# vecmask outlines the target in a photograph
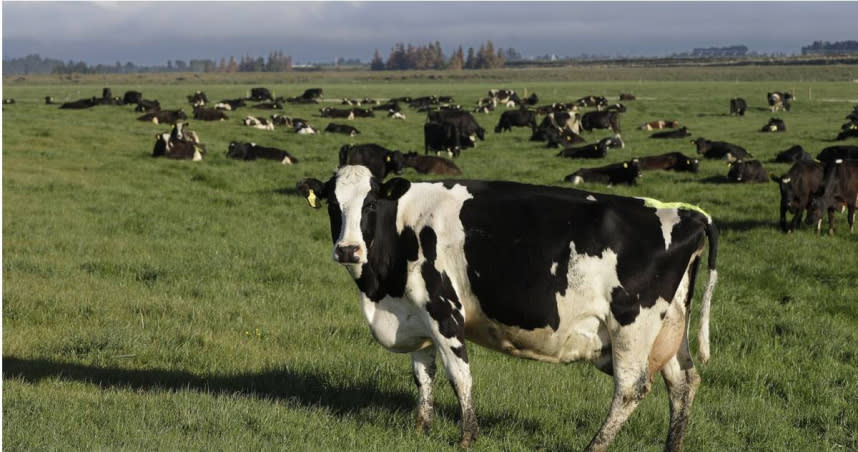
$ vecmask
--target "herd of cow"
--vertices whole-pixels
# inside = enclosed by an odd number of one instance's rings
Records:
[[[432,388],[438,354],[462,408],[461,446],[469,446],[478,436],[466,339],[513,356],[558,363],[586,360],[614,378],[614,398],[607,418],[587,450],[604,450],[651,388],[655,375],[662,374],[668,389],[670,421],[666,450],[680,450],[699,380],[689,345],[689,318],[696,277],[708,241],[708,278],[702,299],[698,357],[704,364],[709,358],[709,312],[717,275],[717,229],[708,213],[693,205],[510,182],[451,180],[416,183],[392,175],[411,167],[424,174],[462,174],[453,161],[430,153],[445,152],[454,158],[487,136],[474,115],[506,106],[494,130],[498,135],[520,126],[532,130],[531,140],[559,150],[557,157],[595,160],[624,145],[619,122],[627,107],[621,103],[610,105],[604,96],[586,96],[574,102],[539,105],[536,93],[521,99],[512,89],[491,90],[471,112],[453,104],[451,96],[403,97],[386,101],[342,99],[349,108],[321,107],[319,116],[349,120],[383,111],[391,119],[405,119],[400,103],[425,114],[424,153],[394,151],[373,143],[341,145],[337,172],[325,182],[311,178],[299,181],[295,188],[316,209],[326,199],[335,261],[343,265],[357,283],[362,311],[375,339],[388,350],[411,354],[413,375],[418,391],[417,428],[423,432],[431,426],[434,414]],[[824,211],[829,215],[829,233],[833,235],[833,213],[846,206],[851,229],[858,195],[858,146],[831,146],[814,158],[798,145],[778,154],[776,161],[794,163],[784,176],[771,176],[781,190],[780,226],[787,232],[798,227],[803,213],[820,228]],[[105,89],[103,96],[63,104],[60,108],[88,108],[95,105],[137,104],[143,121],[173,124],[170,132],[157,134],[153,157],[199,160],[206,149],[195,132],[187,130],[183,110],[161,110],[157,101],[144,100],[140,92],[128,91],[121,100]],[[699,160],[676,151],[577,171],[565,177],[565,181],[635,184],[642,170],[698,171]],[[226,113],[247,106],[246,101],[261,102],[249,108],[282,110],[284,103],[319,103],[323,90],[314,88],[295,98],[274,98],[266,88],[253,88],[249,97],[223,100],[210,109],[202,91],[188,96],[197,120],[228,120]],[[692,141],[703,158],[729,160],[728,180],[741,183],[769,181],[765,168],[739,145],[700,137]],[[231,141],[226,156],[242,160],[269,159],[292,165],[299,160],[284,150]],[[286,125],[299,134],[317,133],[307,120],[275,114],[268,118],[244,117],[243,125],[267,130]],[[651,139],[684,139],[692,134],[677,121],[659,119],[640,125],[640,130],[666,130],[650,134]],[[791,93],[768,93],[771,111],[791,111]],[[842,129],[839,140],[857,136],[858,105]],[[587,145],[580,132],[608,128],[613,135]],[[332,123],[323,130],[353,136],[360,133],[355,127]],[[730,114],[743,115],[748,106],[744,99],[730,99]],[[779,133],[787,129],[783,121],[775,117],[760,130]],[[634,95],[622,93],[620,101],[635,101]],[[795,214],[790,224],[785,220],[787,211]]]

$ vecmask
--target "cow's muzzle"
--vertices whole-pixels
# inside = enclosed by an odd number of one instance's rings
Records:
[[[359,253],[360,247],[356,245],[339,245],[334,248],[333,258],[336,262],[344,264],[355,264],[360,262],[360,257]]]

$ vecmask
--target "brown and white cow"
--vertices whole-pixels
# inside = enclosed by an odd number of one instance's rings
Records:
[[[467,448],[479,435],[473,400],[473,387],[466,339],[505,354],[552,363],[588,361],[614,378],[614,396],[607,418],[587,449],[604,451],[648,392],[659,372],[664,378],[670,403],[670,425],[665,449],[680,450],[700,378],[693,364],[688,336],[690,311],[697,272],[709,239],[709,276],[702,300],[699,357],[704,364],[709,358],[709,312],[716,279],[717,227],[702,209],[686,204],[591,193],[572,189],[501,181],[449,181],[413,183],[398,177],[382,183],[365,166],[345,165],[325,183],[313,178],[298,181],[297,188],[315,208],[326,198],[333,246],[331,257],[348,271],[359,289],[361,310],[376,340],[389,351],[411,354],[413,375],[418,391],[417,430],[426,431],[433,422],[433,382],[438,354],[460,404],[462,433],[459,445]]]

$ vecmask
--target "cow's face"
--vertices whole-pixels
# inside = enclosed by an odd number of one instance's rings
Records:
[[[382,241],[387,239],[377,237],[379,227],[388,228],[395,233],[396,202],[410,187],[410,182],[400,178],[394,178],[382,185],[372,175],[367,167],[359,165],[347,165],[340,168],[330,180],[324,184],[315,179],[306,179],[298,182],[297,189],[308,201],[312,207],[320,207],[320,199],[327,199],[333,246],[332,258],[337,262],[348,265],[350,273],[359,278],[360,266],[368,262],[370,252],[377,238]]]
[[[741,182],[743,178],[744,168],[744,164],[742,160],[738,160],[729,164],[729,170],[727,176],[729,180],[737,182]]]
[[[705,139],[701,138],[697,138],[699,139],[693,140],[690,142],[695,145],[697,149],[698,154],[704,154],[708,149],[708,143]]]

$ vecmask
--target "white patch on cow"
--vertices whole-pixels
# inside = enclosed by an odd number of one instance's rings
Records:
[[[656,209],[656,215],[659,219],[661,224],[662,233],[665,245],[665,251],[669,248],[672,238],[672,231],[675,225],[681,221],[678,212],[678,208],[668,208],[666,209]]]
[[[196,161],[201,161],[202,159],[202,155],[199,150],[195,149],[194,152],[193,159],[191,160]]]
[[[791,178],[787,177],[783,178],[782,178],[781,182],[785,184],[790,182],[791,180]]]
[[[584,179],[580,176],[574,176],[573,181],[572,181],[574,185],[580,184],[584,182]]]
[[[407,300],[398,298],[386,297],[378,302],[374,302],[361,293],[361,307],[365,318],[375,339],[386,349],[394,352],[405,353],[421,349],[432,344],[423,320],[426,316],[426,312],[416,305]]]
[[[597,199],[592,195],[588,195],[585,199],[593,202],[597,201]]]
[[[292,159],[291,161],[290,157],[286,156],[281,162],[281,164],[287,165],[286,164],[290,165],[293,164]]]
[[[371,189],[370,181],[372,176],[368,168],[357,165],[348,165],[341,168],[337,173],[335,195],[341,211],[342,223],[339,236],[335,242],[335,246],[357,246],[358,264],[346,264],[347,268],[354,278],[360,278],[361,264],[367,263],[367,245],[364,241],[362,232],[360,227],[364,200]]]
[[[556,276],[556,272],[558,264],[558,262],[552,262],[552,264],[550,268],[550,273],[552,276]]]

